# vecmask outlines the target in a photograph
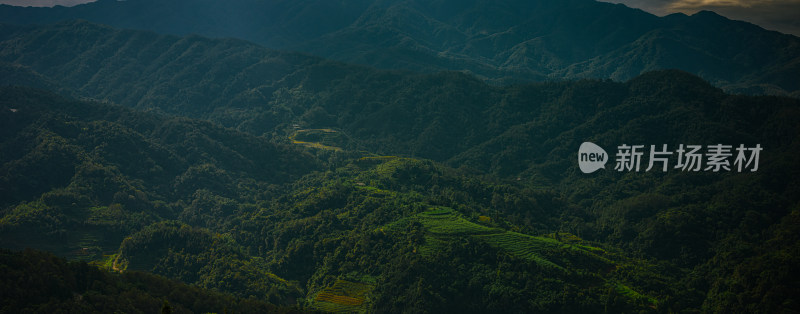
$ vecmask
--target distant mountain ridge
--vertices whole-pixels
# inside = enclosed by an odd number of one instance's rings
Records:
[[[73,19],[84,19],[123,28],[145,29],[163,33],[182,35],[194,33],[214,37],[234,37],[248,40],[276,49],[295,50],[337,60],[391,69],[407,69],[426,72],[444,70],[465,71],[492,82],[500,83],[585,78],[607,78],[627,80],[647,71],[662,69],[679,69],[695,74],[728,91],[755,94],[799,95],[800,87],[796,78],[800,72],[800,38],[765,30],[749,23],[729,20],[707,10],[691,16],[679,14],[659,17],[621,5],[585,0],[556,1],[548,0],[461,1],[447,0],[425,1],[418,0],[344,1],[305,0],[301,1],[272,0],[268,1],[240,0],[220,2],[206,1],[103,0],[70,8],[27,8],[0,6],[0,22],[21,24],[44,23]]]
[[[0,26],[0,63],[3,76],[17,78],[11,85],[25,84],[34,87],[67,90],[74,97],[100,99],[138,109],[209,120],[257,136],[291,138],[297,129],[336,129],[349,139],[338,146],[346,150],[428,158],[456,166],[466,166],[507,177],[521,175],[560,181],[564,170],[570,169],[568,161],[553,157],[554,164],[543,163],[548,155],[559,156],[564,144],[598,135],[586,127],[593,125],[606,129],[624,128],[629,121],[649,121],[662,124],[668,113],[689,110],[692,123],[698,125],[719,119],[714,114],[702,119],[705,111],[716,112],[714,103],[734,99],[696,76],[680,71],[663,71],[644,74],[626,83],[592,80],[507,86],[503,87],[486,84],[472,76],[454,72],[431,74],[380,70],[336,62],[300,54],[275,51],[241,40],[204,38],[197,36],[178,37],[143,31],[118,30],[84,21],[73,21],[43,27]],[[680,134],[683,140],[711,135],[701,129],[689,132],[679,129],[684,123],[668,126],[672,135]],[[615,127],[587,119],[612,108],[605,120],[618,122]],[[749,110],[745,104],[736,104],[728,115]],[[582,125],[582,135],[577,139],[571,129]],[[663,138],[653,133],[662,142],[675,144],[675,138]],[[508,155],[525,162],[506,163]],[[731,129],[727,133],[745,135],[742,130]],[[705,108],[698,108],[698,103],[707,103]],[[642,135],[639,129],[629,133]],[[760,99],[759,104],[773,101]]]
[[[800,166],[795,160],[800,147],[800,100],[786,97],[732,95],[685,71],[651,71],[628,81],[584,80],[496,86],[459,72],[424,74],[357,66],[297,53],[278,52],[243,40],[164,35],[146,31],[121,30],[85,21],[71,21],[45,26],[0,25],[0,86],[0,117],[0,246],[15,249],[29,246],[101,264],[110,269],[143,270],[234,295],[319,310],[394,312],[668,312],[789,312],[799,310],[796,266],[800,257]],[[616,171],[611,164],[591,176],[578,171],[575,152],[583,141],[591,141],[613,153],[617,145],[741,144],[764,147],[758,172]]]

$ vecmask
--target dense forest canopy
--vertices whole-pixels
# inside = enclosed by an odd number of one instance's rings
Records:
[[[300,313],[298,309],[283,307],[278,307],[257,299],[238,299],[222,293],[205,290],[162,277],[141,272],[127,272],[123,274],[109,273],[83,262],[68,262],[51,254],[29,250],[14,252],[3,249],[0,253],[0,266],[4,270],[1,278],[3,312],[79,312],[83,313],[98,312],[193,313],[210,311],[259,313]]]
[[[240,38],[275,49],[299,51],[331,59],[381,68],[410,70],[429,73],[441,71],[463,71],[489,82],[500,84],[537,81],[590,78],[626,81],[648,71],[664,69],[679,69],[699,76],[715,85],[737,93],[791,95],[797,97],[800,86],[796,78],[800,59],[800,38],[766,30],[750,23],[730,20],[711,11],[701,11],[690,16],[679,13],[661,17],[622,5],[590,0],[379,0],[358,0],[338,1],[316,0],[229,0],[224,2],[203,0],[103,0],[73,7],[35,8],[0,6],[0,22],[19,24],[44,24],[81,19],[121,28],[146,30],[182,36],[196,34],[219,38]]]
[[[1,252],[7,283],[43,269],[63,275],[49,285],[43,277],[27,286],[9,285],[8,311],[62,309],[97,311],[128,308],[125,304],[141,299],[141,312],[169,306],[176,311],[318,310],[336,312],[783,312],[800,310],[798,277],[800,209],[798,174],[800,101],[791,97],[731,95],[695,75],[679,70],[650,71],[623,82],[601,79],[498,85],[461,72],[421,73],[356,66],[296,53],[280,52],[240,40],[185,37],[110,28],[79,20],[44,26],[2,25],[0,34],[0,246],[10,249],[36,248],[69,258],[71,263],[37,251]],[[578,169],[578,147],[587,140],[605,148],[613,159],[619,145],[726,145],[762,148],[757,171],[616,171],[612,158],[603,170],[587,175]],[[186,295],[202,295],[209,303],[189,304]],[[53,298],[33,298],[33,291],[53,294]],[[186,292],[166,295],[162,287]]]

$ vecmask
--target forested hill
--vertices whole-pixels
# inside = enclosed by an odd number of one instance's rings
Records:
[[[601,139],[609,145],[632,140],[646,140],[675,144],[680,141],[734,138],[737,134],[749,142],[758,140],[783,141],[790,139],[755,134],[766,121],[746,122],[754,117],[773,120],[782,114],[782,106],[792,106],[793,101],[781,98],[751,98],[727,95],[697,77],[678,71],[653,72],[624,83],[594,80],[507,86],[501,87],[488,85],[473,77],[458,73],[419,74],[378,70],[344,64],[296,54],[277,52],[238,40],[216,40],[193,36],[181,38],[139,31],[124,31],[78,21],[31,28],[4,25],[0,45],[0,60],[7,63],[5,77],[18,77],[20,82],[38,82],[36,86],[52,87],[57,81],[61,89],[74,90],[79,96],[106,100],[136,108],[206,119],[251,134],[290,137],[297,129],[336,129],[344,134],[335,146],[381,154],[415,156],[433,159],[457,167],[466,166],[508,177],[540,177],[544,180],[559,181],[572,164],[561,156],[587,138]],[[720,124],[720,130],[698,127],[710,121]]]
[[[0,124],[0,247],[17,249],[32,247],[95,263],[111,271],[147,271],[197,286],[273,303],[336,312],[695,312],[788,312],[800,310],[797,266],[800,252],[800,166],[795,159],[800,149],[800,101],[794,98],[732,95],[689,73],[675,70],[648,72],[627,81],[585,80],[498,86],[460,72],[421,74],[354,66],[295,53],[276,52],[241,40],[170,36],[141,31],[117,30],[81,20],[46,26],[3,26],[0,30]],[[643,156],[642,171],[615,171],[614,159],[596,173],[584,174],[578,169],[578,149],[583,141],[595,142],[614,156],[619,145],[667,145],[677,156],[677,145],[762,147],[758,171],[644,170],[649,156]]]
[[[193,245],[200,245],[197,260],[179,269],[186,277],[165,273],[185,282],[234,293],[245,298],[252,295],[269,302],[292,305],[301,292],[300,288],[266,271],[260,260],[255,259],[228,238],[221,238],[218,233],[227,231],[238,206],[279,196],[286,190],[279,185],[291,182],[312,171],[321,169],[321,162],[299,147],[223,128],[209,122],[135,111],[116,105],[78,101],[41,90],[19,87],[2,87],[0,91],[0,118],[4,127],[0,133],[0,195],[2,214],[0,221],[0,246],[18,249],[30,247],[51,251],[63,256],[105,263],[109,269],[125,269],[112,258],[124,239],[148,226],[166,221],[180,220],[216,231],[178,226],[170,238],[184,238],[186,242],[178,248],[182,252]],[[236,282],[242,287],[234,291],[225,287],[223,277],[232,275],[247,278]],[[167,254],[150,245],[150,254]],[[154,271],[146,266],[137,269]]]
[[[720,118],[724,122],[743,126],[754,138],[708,137],[710,142],[765,140],[761,169],[754,173],[611,172],[588,175],[566,174],[564,184],[551,187],[529,179],[506,181],[417,159],[331,149],[340,140],[329,133],[303,134],[294,148],[195,120],[142,113],[112,105],[76,101],[35,89],[5,88],[0,91],[2,121],[9,126],[2,135],[4,186],[18,189],[5,195],[0,226],[3,247],[34,247],[101,264],[109,270],[148,271],[202,287],[278,303],[336,312],[371,311],[514,311],[541,312],[778,311],[795,309],[798,209],[797,162],[796,101],[776,98],[734,97],[754,111],[733,110],[750,119]],[[641,108],[656,107],[667,95],[685,91],[683,102],[704,95],[715,102],[730,97],[707,88],[692,90],[675,82],[672,73],[652,73],[651,82],[640,86],[645,78],[628,83],[653,95]],[[576,146],[554,149],[553,162],[575,159]],[[709,122],[707,132],[724,134],[726,124]],[[306,152],[312,152],[328,161],[324,169]],[[621,131],[646,130],[635,121]],[[118,293],[97,288],[91,290],[118,297]],[[303,142],[331,144],[304,148]],[[181,298],[164,297],[177,306]],[[702,133],[690,143],[707,138]],[[257,167],[264,161],[270,169]],[[777,138],[768,140],[760,132]]]
[[[55,212],[45,211],[39,213],[53,219],[44,224],[32,223],[33,216],[23,211],[19,217],[12,212],[5,212],[4,222],[29,231],[38,230],[40,235],[63,235],[84,232],[72,229],[71,214],[78,210],[82,218],[94,221],[87,226],[89,232],[117,244],[125,234],[156,221],[178,217],[183,209],[166,205],[164,201],[183,200],[189,203],[204,196],[195,192],[201,190],[235,200],[249,189],[269,194],[273,185],[292,181],[313,170],[320,169],[320,164],[314,157],[295,147],[223,128],[208,122],[139,112],[118,106],[78,101],[35,89],[6,87],[0,90],[0,117],[4,126],[0,135],[0,160],[3,176],[0,180],[0,205],[4,208],[23,202],[32,202],[28,208],[58,208]],[[114,210],[92,211],[88,207],[120,203]],[[13,238],[3,238],[4,245],[15,246]],[[59,243],[44,244],[65,248]]]
[[[196,313],[209,311],[251,313],[302,313],[297,308],[277,307],[261,300],[249,299],[238,299],[223,293],[202,289],[154,275],[140,272],[130,272],[123,274],[114,274],[102,270],[83,262],[69,262],[52,254],[30,250],[16,253],[0,248],[0,268],[4,269],[1,280],[3,312],[56,312],[105,313],[116,312],[169,313]]]
[[[73,100],[33,88],[7,87],[0,89],[0,117],[4,124],[1,142],[3,201],[0,222],[0,245],[7,248],[31,247],[48,250],[71,258],[90,261],[110,271],[148,271],[208,289],[224,291],[239,297],[338,312],[494,309],[543,311],[595,309],[605,303],[617,310],[646,309],[658,305],[665,296],[677,293],[671,285],[647,283],[647,278],[680,274],[645,270],[651,264],[612,247],[603,248],[575,236],[550,232],[560,213],[569,208],[554,192],[532,190],[466,174],[425,160],[346,153],[327,157],[328,171],[320,172],[319,162],[300,145],[288,146],[200,121],[139,112],[113,105]],[[151,280],[131,274],[118,283],[84,266],[67,266],[55,264],[41,266],[61,275],[52,280],[88,303],[73,303],[48,290],[54,299],[31,298],[9,305],[9,309],[100,306],[112,301],[90,297],[97,293],[124,303],[128,281]],[[99,283],[87,288],[83,283],[84,270],[101,282],[119,285],[121,290],[106,290]],[[491,201],[514,194],[516,209],[493,208]],[[139,295],[149,308],[161,290],[154,286]],[[177,306],[186,300],[181,296],[163,296]],[[29,269],[14,266],[12,276],[24,276]],[[496,285],[488,295],[475,299],[464,295],[480,296],[489,285]],[[28,252],[9,261],[31,258]],[[446,278],[461,278],[472,283],[454,282]],[[520,303],[521,299],[535,300],[534,304]],[[417,289],[421,279],[431,282]],[[47,289],[33,284],[25,289]]]
[[[200,34],[205,36],[242,38],[273,48],[299,51],[337,60],[391,69],[406,69],[428,72],[444,70],[466,71],[493,82],[540,81],[546,79],[607,78],[627,80],[647,71],[675,68],[699,75],[716,86],[747,93],[790,94],[797,96],[800,50],[798,37],[765,30],[748,23],[729,20],[712,12],[704,11],[691,16],[680,14],[659,17],[624,6],[590,0],[510,0],[496,1],[474,0],[383,0],[379,1],[273,0],[268,1],[238,0],[229,1],[157,0],[104,0],[74,7],[34,8],[0,6],[0,22],[22,24],[44,24],[73,19],[84,19],[121,28],[143,29],[174,35]]]

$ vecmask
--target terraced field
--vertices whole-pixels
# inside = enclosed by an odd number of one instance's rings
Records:
[[[435,236],[429,235],[425,235],[425,244],[417,249],[418,253],[425,257],[430,257],[435,255],[439,251],[451,243],[449,241]]]
[[[542,266],[566,271],[566,269],[542,257],[541,252],[548,250],[555,250],[562,246],[560,242],[548,238],[534,237],[514,232],[505,232],[501,233],[484,235],[475,235],[485,241],[490,245],[501,249],[516,257],[533,261]]]
[[[329,150],[342,151],[341,147],[345,142],[345,141],[338,131],[330,129],[303,129],[301,130],[297,130],[290,138],[292,143],[303,146],[312,148]]]
[[[459,216],[454,210],[447,208],[441,208],[431,211],[429,211],[418,214],[419,220],[428,232],[441,236],[454,235],[466,235],[487,234],[503,232],[503,229],[492,228],[477,224],[469,221]]]
[[[425,244],[416,250],[423,256],[429,257],[449,245],[453,238],[466,236],[481,240],[493,247],[497,248],[514,257],[531,261],[543,267],[568,272],[564,265],[584,267],[600,267],[614,264],[602,255],[606,252],[602,249],[579,243],[580,239],[571,235],[565,235],[570,243],[564,242],[548,237],[534,236],[509,231],[499,228],[494,228],[472,222],[463,217],[453,209],[445,207],[435,207],[430,210],[403,219],[382,228],[390,231],[402,224],[410,222],[418,222],[426,229]]]
[[[324,289],[317,294],[314,299],[313,307],[319,310],[334,313],[358,313],[366,311],[365,302],[368,295],[375,287],[369,284],[355,282],[344,280],[337,280],[332,286]]]
[[[629,298],[633,300],[636,300],[641,302],[645,302],[653,307],[658,305],[658,300],[646,295],[643,295],[633,290],[629,287],[625,285],[615,281],[608,281],[606,284],[616,290],[616,292]]]

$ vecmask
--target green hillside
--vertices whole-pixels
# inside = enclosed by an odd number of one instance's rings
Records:
[[[182,36],[194,34],[217,38],[240,38],[274,49],[297,51],[340,61],[387,69],[409,70],[427,73],[454,71],[470,73],[485,81],[501,84],[550,80],[611,78],[624,81],[653,70],[678,69],[692,73],[730,91],[752,94],[797,95],[800,88],[797,79],[800,51],[798,37],[766,30],[746,22],[730,20],[711,11],[701,11],[689,16],[680,13],[661,17],[623,5],[591,0],[506,0],[496,1],[474,0],[352,0],[339,2],[322,0],[230,0],[226,2],[190,0],[141,0],[121,1],[103,0],[73,7],[44,8],[0,6],[0,22],[21,25],[46,24],[79,19],[126,29],[137,29]],[[147,54],[134,54],[125,57],[140,59]],[[161,43],[143,41],[142,46]]]
[[[118,106],[77,101],[39,90],[20,88],[3,88],[0,92],[0,118],[6,124],[0,142],[2,149],[2,217],[0,221],[0,242],[4,247],[20,249],[30,247],[48,250],[67,257],[89,261],[107,260],[122,252],[120,259],[127,258],[142,240],[134,235],[159,230],[158,224],[145,229],[148,225],[176,218],[223,233],[235,213],[232,209],[242,203],[252,203],[257,195],[272,195],[280,190],[276,185],[293,180],[321,166],[314,157],[289,144],[279,144],[200,121],[132,111]],[[254,288],[258,296],[270,295],[269,287],[260,287],[252,277],[243,283]],[[206,228],[191,235],[192,240],[212,241],[213,233]],[[190,283],[211,282],[204,286],[216,288],[219,281],[202,278],[184,278],[172,276]],[[248,255],[238,252],[230,259],[243,263],[254,262]],[[128,263],[134,269],[154,271],[155,265]],[[280,168],[284,164],[293,164],[292,168]]]
[[[108,273],[84,262],[69,262],[52,254],[30,250],[14,252],[3,249],[0,253],[0,269],[4,269],[0,280],[2,292],[2,312],[68,312],[97,313],[106,312],[169,313],[228,312],[240,312],[301,313],[299,309],[287,307],[278,307],[256,299],[243,299],[215,291],[201,289],[159,276],[140,272],[127,272],[123,274]]]
[[[800,310],[797,283],[799,206],[800,101],[788,97],[729,95],[696,76],[678,70],[649,72],[625,82],[587,80],[496,86],[462,73],[422,74],[379,70],[265,49],[240,40],[165,36],[146,32],[122,31],[85,22],[69,22],[45,27],[2,26],[0,41],[0,71],[10,74],[0,90],[0,246],[7,249],[33,248],[93,264],[91,271],[113,279],[144,271],[228,295],[223,300],[248,300],[331,312],[558,312],[581,313],[658,312],[788,312]],[[577,166],[578,147],[589,140],[615,155],[620,145],[741,145],[762,147],[758,171],[616,171],[613,158],[602,171],[584,175]],[[47,300],[24,295],[24,303],[10,304],[10,311],[49,309]],[[92,294],[120,296],[115,290],[74,288],[74,297]],[[52,289],[57,307],[70,308],[75,300]],[[163,302],[162,294],[148,292],[147,310]],[[37,270],[8,265],[21,276]],[[187,309],[221,311],[216,307],[181,305]]]
[[[383,71],[337,63],[295,54],[277,52],[237,40],[214,40],[198,37],[177,38],[145,32],[121,31],[84,22],[70,22],[51,26],[28,28],[6,26],[7,40],[0,44],[0,60],[25,66],[33,75],[47,77],[84,97],[106,100],[135,108],[205,119],[254,135],[292,137],[299,129],[335,129],[345,138],[330,141],[350,150],[365,151],[385,155],[403,155],[433,159],[457,167],[466,166],[505,177],[515,177],[527,170],[529,175],[546,176],[543,180],[557,180],[564,167],[539,171],[550,153],[563,154],[556,146],[572,147],[587,139],[612,136],[605,145],[616,145],[625,140],[646,140],[670,144],[698,139],[711,141],[739,135],[749,143],[756,139],[752,124],[737,124],[751,112],[761,119],[769,119],[777,110],[752,109],[769,107],[771,103],[790,104],[790,100],[771,98],[744,98],[725,94],[699,78],[680,71],[651,72],[624,83],[591,80],[492,87],[471,76],[448,72],[428,75]],[[715,135],[717,128],[698,127],[708,120],[725,128],[725,134]],[[60,51],[60,58],[50,58],[51,51]],[[783,140],[787,137],[768,137],[763,140]],[[642,131],[642,126],[653,124],[653,128]],[[144,49],[138,48],[142,42],[150,43]],[[653,132],[662,128],[669,128],[668,132]]]
[[[496,212],[492,228],[461,217],[491,215],[490,200],[500,193],[511,193],[544,204],[531,207],[542,218],[541,225],[556,218],[546,211],[567,207],[551,192],[525,192],[516,186],[466,178],[461,172],[422,159],[361,157],[346,162],[343,166],[290,181],[291,173],[268,177],[255,169],[236,171],[223,162],[198,161],[201,166],[187,166],[185,173],[175,170],[173,179],[165,174],[162,182],[172,182],[172,189],[162,188],[157,175],[138,177],[141,167],[127,167],[121,156],[100,154],[98,147],[88,153],[83,137],[108,138],[95,144],[101,148],[134,137],[127,145],[154,146],[155,153],[145,149],[133,151],[153,157],[127,157],[160,165],[170,160],[170,151],[182,147],[152,136],[159,133],[137,133],[129,121],[159,122],[172,129],[199,122],[184,119],[170,120],[157,115],[139,113],[115,106],[75,101],[33,89],[7,88],[2,91],[4,101],[15,104],[14,113],[5,104],[4,115],[20,114],[20,125],[2,141],[8,145],[32,132],[53,142],[33,143],[30,151],[8,157],[4,174],[19,170],[33,176],[38,168],[11,167],[39,155],[48,156],[60,151],[76,170],[64,175],[64,180],[36,186],[41,192],[5,206],[1,222],[3,246],[45,248],[72,258],[93,261],[114,271],[147,271],[247,298],[253,297],[279,304],[297,304],[328,310],[332,304],[356,306],[363,310],[413,310],[410,304],[389,302],[386,298],[406,289],[418,272],[395,268],[414,264],[418,271],[429,272],[446,265],[457,272],[453,257],[465,258],[483,282],[502,272],[506,278],[495,283],[511,290],[523,269],[503,269],[510,262],[541,270],[528,280],[552,277],[554,285],[577,290],[586,296],[569,296],[564,300],[551,299],[555,295],[537,297],[540,309],[574,308],[592,309],[607,296],[608,280],[624,280],[608,270],[613,263],[591,244],[563,244],[558,240],[505,231],[509,228],[543,232],[534,226],[515,226]],[[418,309],[440,307],[433,296],[463,288],[478,294],[480,287],[441,281],[412,297]],[[209,138],[227,133],[226,144],[249,140],[254,146],[260,139],[207,124],[203,133]],[[344,281],[370,286],[354,296],[339,288]],[[264,148],[281,149],[287,154],[293,151],[300,162],[305,153],[294,148],[264,142]],[[628,298],[614,305],[621,310],[651,305]],[[87,162],[112,177],[83,177]],[[225,150],[217,149],[218,154],[204,158],[243,158],[245,152],[224,155]],[[184,179],[191,172],[193,182],[204,186],[184,191]],[[482,308],[531,309],[491,303],[485,299]],[[379,231],[378,226],[401,224],[399,233]],[[24,181],[21,177],[5,176],[10,187]],[[121,186],[120,191],[103,194],[110,183]],[[587,280],[597,283],[596,288],[586,288],[580,283]],[[506,243],[505,237],[522,237],[517,243]],[[638,287],[635,280],[624,279],[626,286]],[[428,211],[429,206],[448,206],[436,212]],[[108,136],[115,129],[128,136]],[[313,159],[308,159],[305,166],[313,169]],[[174,160],[174,167],[185,164],[181,160]],[[475,256],[468,254],[471,249],[481,253]],[[176,137],[190,140],[186,133]],[[536,291],[524,291],[531,298]],[[418,222],[404,225],[395,221]],[[621,263],[630,263],[618,254]],[[274,159],[286,158],[272,153]],[[582,299],[580,306],[571,303]]]

